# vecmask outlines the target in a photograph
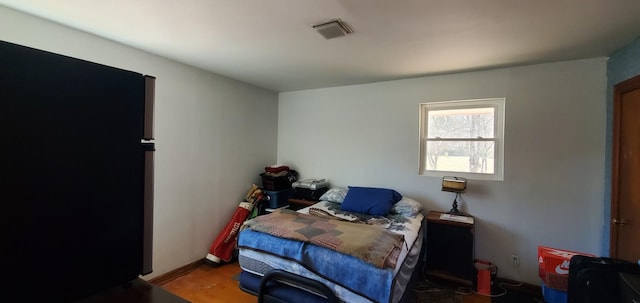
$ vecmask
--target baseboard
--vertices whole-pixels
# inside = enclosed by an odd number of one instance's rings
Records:
[[[535,296],[542,296],[542,291],[541,286],[526,283],[514,280],[504,278],[496,277],[495,282],[499,284],[503,282],[502,286],[506,289],[517,289],[525,293]],[[518,286],[510,286],[512,285],[520,285]]]
[[[184,275],[205,264],[205,259],[201,259],[194,262],[181,267],[166,273],[153,278],[147,281],[151,284],[155,285],[160,286],[179,277]]]

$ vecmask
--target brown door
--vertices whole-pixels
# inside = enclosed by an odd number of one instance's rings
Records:
[[[640,75],[633,78],[617,84],[614,88],[613,133],[612,176],[611,246],[611,257],[637,262],[640,258]]]

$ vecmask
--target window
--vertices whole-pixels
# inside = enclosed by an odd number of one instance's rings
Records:
[[[420,175],[437,176],[454,175],[470,179],[503,180],[504,116],[505,98],[496,98],[494,99],[485,99],[424,103],[420,104]]]

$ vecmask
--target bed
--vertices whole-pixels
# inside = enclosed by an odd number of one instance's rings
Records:
[[[342,302],[404,302],[408,300],[412,283],[422,275],[424,233],[422,207],[416,200],[401,196],[393,191],[392,205],[385,205],[381,212],[377,204],[371,209],[371,195],[365,194],[354,209],[344,206],[350,201],[347,196],[358,191],[351,187],[343,193],[342,200],[331,196],[333,188],[322,197],[330,197],[296,212],[282,210],[246,221],[238,238],[238,258],[241,269],[240,288],[245,291],[257,295],[260,282],[263,276],[275,270],[281,270],[296,276],[322,283]],[[282,290],[283,296],[289,295],[294,297],[306,286],[290,279]],[[290,232],[283,229],[289,222],[297,227],[296,237],[290,237]],[[358,246],[361,242],[369,247],[365,249]]]

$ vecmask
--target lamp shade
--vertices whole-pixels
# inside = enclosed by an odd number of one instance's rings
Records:
[[[442,191],[454,192],[459,193],[464,192],[465,188],[466,190],[467,181],[465,178],[449,176],[444,176],[442,182]]]

